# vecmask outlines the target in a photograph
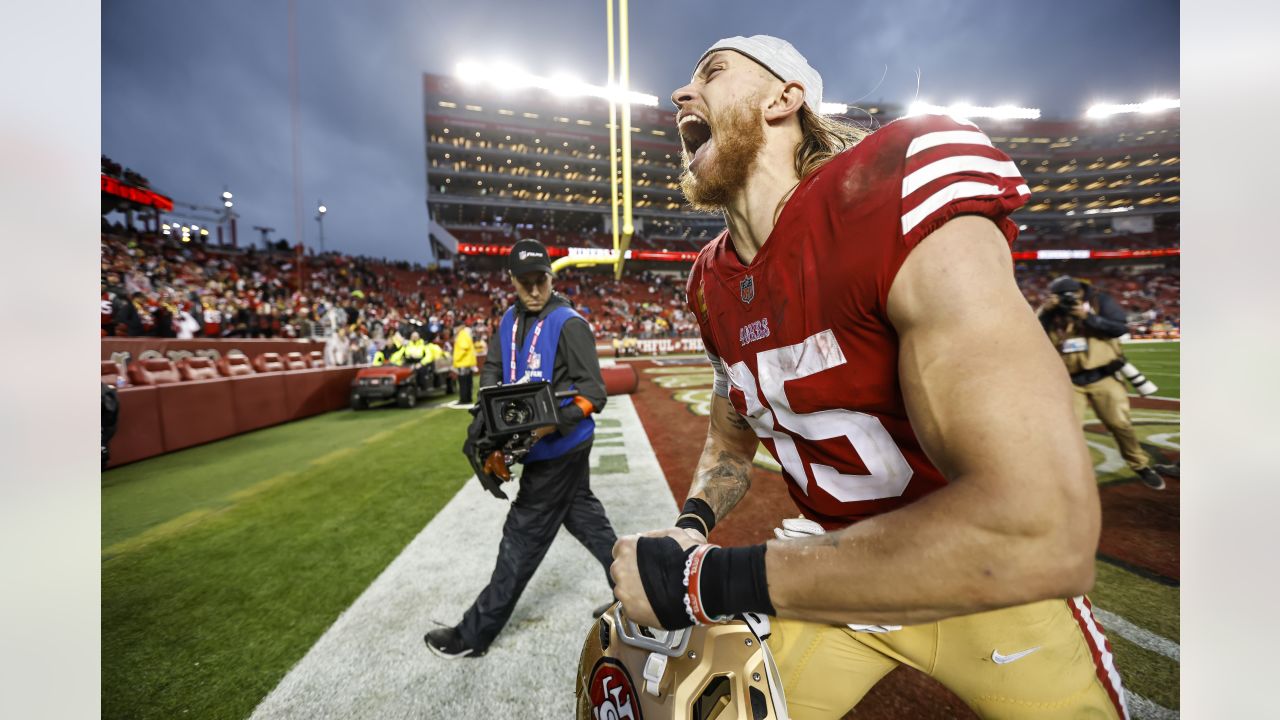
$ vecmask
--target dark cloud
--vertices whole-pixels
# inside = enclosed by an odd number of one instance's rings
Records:
[[[444,2],[297,0],[301,221],[294,210],[288,7],[286,0],[207,2],[131,0],[102,5],[103,152],[147,175],[157,187],[181,200],[216,205],[224,183],[235,192],[243,242],[254,237],[250,225],[275,226],[277,235],[318,245],[314,208],[321,197],[330,208],[325,223],[326,246],[354,253],[425,260],[427,256],[421,72],[449,72],[460,58],[505,58],[541,75],[570,70],[589,82],[604,83],[604,4],[597,0]],[[1076,117],[1094,100],[1128,101],[1178,90],[1178,3],[1168,0],[1048,2],[913,0],[870,2],[823,0],[762,3],[653,0],[631,4],[632,86],[665,98],[686,80],[700,52],[720,37],[766,32],[790,39],[823,75],[829,101],[908,102],[918,96],[938,104],[964,100],[980,104],[1015,102],[1042,108],[1049,117]]]

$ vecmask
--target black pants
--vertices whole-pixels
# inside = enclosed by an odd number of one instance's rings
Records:
[[[470,368],[459,370],[458,376],[459,386],[458,402],[464,404],[472,404],[472,372]]]
[[[589,488],[589,456],[590,442],[583,447],[559,458],[527,464],[520,479],[519,490],[506,518],[496,564],[490,581],[464,615],[458,630],[464,642],[477,650],[486,650],[508,621],[521,594],[543,559],[562,524],[600,563],[612,588],[612,581],[608,574],[616,535],[601,504]]]

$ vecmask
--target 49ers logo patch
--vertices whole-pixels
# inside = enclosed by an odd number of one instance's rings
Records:
[[[643,720],[638,697],[626,668],[613,658],[604,657],[599,660],[593,670],[588,688],[588,694],[594,720]]]

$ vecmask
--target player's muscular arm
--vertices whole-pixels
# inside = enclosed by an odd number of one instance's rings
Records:
[[[950,481],[946,487],[904,508],[862,522],[839,532],[804,540],[770,541],[766,557],[769,594],[780,615],[821,621],[907,624],[1086,592],[1093,584],[1093,560],[1100,528],[1099,500],[1090,460],[1072,409],[1071,387],[1063,367],[1014,282],[1011,261],[1004,238],[990,220],[960,216],[929,236],[909,254],[888,295],[888,315],[900,337],[900,382],[912,424],[928,456]]]
[[[710,423],[706,442],[695,472],[689,498],[700,498],[708,502],[718,519],[722,519],[741,499],[750,487],[750,471],[758,443],[758,438],[745,419],[738,414],[728,399],[719,395],[713,395]]]

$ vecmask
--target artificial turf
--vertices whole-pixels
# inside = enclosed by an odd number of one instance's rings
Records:
[[[1130,343],[1123,346],[1124,354],[1146,377],[1158,386],[1157,397],[1180,398],[1180,342],[1175,341],[1159,342]]]
[[[338,412],[135,464],[103,475],[103,527],[104,547],[102,581],[102,716],[106,718],[244,718],[324,632],[456,492],[471,473],[460,449],[469,415],[447,408]]]

